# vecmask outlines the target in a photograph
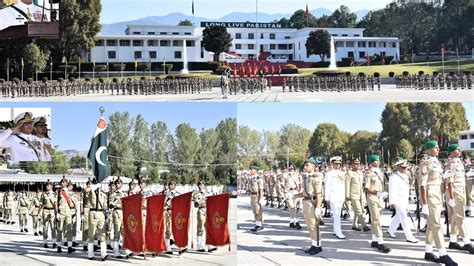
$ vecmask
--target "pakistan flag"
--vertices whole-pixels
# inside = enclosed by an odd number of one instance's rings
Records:
[[[92,169],[96,178],[97,183],[101,183],[103,180],[109,176],[109,167],[107,149],[107,124],[105,120],[101,117],[97,125],[96,131],[94,136],[92,139],[90,148],[88,153],[88,157],[91,162]]]

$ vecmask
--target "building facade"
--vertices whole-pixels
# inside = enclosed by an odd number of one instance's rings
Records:
[[[401,5],[401,4],[418,3],[426,3],[438,5],[442,5],[444,2],[444,0],[393,0],[393,2],[394,2]]]
[[[128,25],[124,35],[99,35],[96,46],[90,50],[89,58],[90,62],[131,62],[135,61],[142,62],[155,62],[166,61],[179,62],[183,61],[184,42],[186,42],[186,51],[189,62],[205,62],[212,61],[213,55],[204,49],[202,45],[202,33],[205,27],[213,25],[221,25],[226,27],[233,40],[229,53],[222,55],[221,59],[238,61],[253,60],[264,55],[266,60],[281,62],[293,61],[312,62],[320,62],[320,57],[315,55],[307,56],[305,44],[310,32],[321,29],[327,31],[334,37],[336,48],[336,58],[339,62],[342,58],[353,57],[356,62],[366,61],[367,56],[376,54],[393,57],[398,60],[399,56],[399,46],[400,40],[396,37],[363,37],[363,28],[305,28],[301,29],[285,28],[279,24],[269,23],[232,22],[202,22],[200,27],[188,26],[140,25]]]
[[[461,131],[459,134],[458,143],[463,151],[467,151],[471,152],[474,151],[474,131],[470,130],[472,131]]]

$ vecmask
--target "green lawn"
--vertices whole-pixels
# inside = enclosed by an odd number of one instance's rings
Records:
[[[401,74],[405,71],[407,71],[411,74],[416,74],[420,71],[424,71],[425,74],[431,74],[435,71],[442,73],[443,69],[442,62],[430,62],[429,66],[425,63],[405,64],[400,64],[377,66],[370,66],[348,67],[343,67],[337,68],[343,71],[349,71],[353,74],[356,74],[360,72],[364,72],[368,75],[373,75],[373,73],[378,72],[383,77],[388,77],[390,72],[394,72],[396,75]],[[459,62],[459,67],[460,71],[474,71],[474,60],[463,60]],[[445,61],[445,73],[450,72],[457,72],[458,70],[457,60]],[[305,76],[313,74],[315,72],[328,70],[324,68],[307,68],[305,69],[299,69],[300,75]]]

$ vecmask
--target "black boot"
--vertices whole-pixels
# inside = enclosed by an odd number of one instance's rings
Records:
[[[365,226],[363,229],[364,232],[367,232],[371,230],[368,226]]]
[[[378,246],[378,242],[372,241],[371,244],[372,249],[373,248],[377,248]]]
[[[27,232],[28,232],[28,229],[25,228],[24,231]]]
[[[455,242],[450,242],[448,248],[451,249],[459,250],[463,250],[463,248],[459,243]]]
[[[22,229],[19,231],[23,233],[25,231]]]
[[[444,265],[451,266],[457,266],[458,264],[451,259],[448,255],[444,255],[439,258],[439,263],[446,264]]]
[[[471,244],[467,244],[463,246],[462,249],[463,250],[467,251],[471,254],[474,254],[474,246]]]
[[[100,260],[105,261],[109,258],[109,255],[107,255]]]
[[[466,216],[469,217],[471,216],[471,210],[466,210],[465,213]]]
[[[291,228],[295,228],[295,224],[293,223],[294,222],[290,223],[289,227]]]
[[[56,242],[55,244],[54,242],[52,248],[56,248],[57,246]]]
[[[322,252],[322,247],[315,247],[315,248],[307,253],[310,255],[315,255],[321,252]]]
[[[38,232],[37,234],[35,231],[34,236],[38,236]]]
[[[439,262],[439,258],[433,253],[425,253],[424,259],[428,261],[429,261],[437,263]]]
[[[295,226],[297,230],[301,230],[302,228],[300,224],[298,223],[300,222],[296,222],[295,225]]]
[[[87,246],[83,246],[83,251],[88,251],[88,247]]]
[[[43,235],[42,231],[39,231],[38,233],[39,235]]]
[[[352,229],[352,230],[357,231],[361,231],[361,229],[353,226]]]
[[[62,250],[60,246],[58,248],[57,246],[57,251],[58,253],[62,253]]]
[[[49,248],[49,247],[46,243],[42,246],[45,248]]]
[[[109,250],[113,250],[113,246],[112,248],[111,244],[107,244],[107,249]]]
[[[379,244],[377,247],[378,250],[383,253],[389,253],[391,251],[390,248],[387,247],[383,244]]]
[[[254,228],[249,231],[256,232],[257,232],[263,229],[263,227],[257,226],[254,227]]]
[[[72,253],[76,251],[73,247],[68,247],[68,253]]]
[[[320,227],[321,226],[325,224],[324,223],[321,219],[319,222]]]

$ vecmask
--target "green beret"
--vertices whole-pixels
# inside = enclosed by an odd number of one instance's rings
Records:
[[[427,150],[435,148],[437,145],[438,147],[438,141],[433,141],[434,140],[430,141],[427,141],[424,146],[425,149]]]
[[[453,144],[449,145],[448,149],[448,153],[450,153],[458,149],[459,149],[459,144]]]
[[[252,168],[254,170],[258,170],[261,168],[259,166],[255,165],[253,165]]]
[[[310,157],[307,162],[311,164],[316,165],[318,164],[315,158],[314,157]]]
[[[379,161],[379,156],[377,155],[371,155],[368,159],[368,163],[370,164],[376,161]]]

